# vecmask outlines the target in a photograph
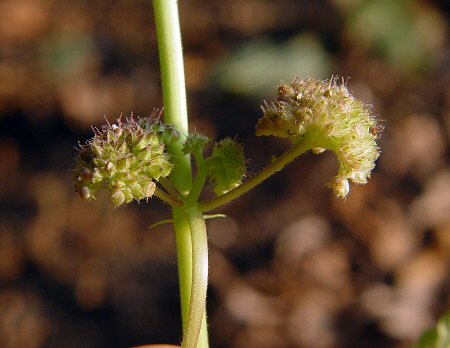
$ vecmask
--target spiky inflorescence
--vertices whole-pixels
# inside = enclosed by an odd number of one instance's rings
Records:
[[[215,184],[214,191],[218,196],[227,192],[241,184],[246,171],[246,165],[244,156],[242,146],[230,138],[225,138],[214,145],[212,154],[207,161],[209,169],[209,177]]]
[[[165,152],[165,147],[156,131],[149,127],[142,127],[143,123],[151,121],[143,118],[136,120],[132,116],[123,123],[119,117],[116,124],[107,123],[100,130],[94,129],[95,136],[85,144],[81,145],[75,159],[74,178],[74,187],[83,199],[90,200],[94,199],[97,192],[100,188],[105,187],[111,191],[110,200],[116,207],[124,203],[151,197],[154,193],[156,185],[154,181],[169,174],[172,168],[169,157]]]
[[[211,139],[208,137],[204,135],[197,133],[193,133],[188,135],[183,145],[182,149],[182,153],[186,155],[191,153],[195,154],[199,152],[202,152],[205,145],[209,143]]]
[[[258,122],[256,129],[256,135],[271,135],[290,139],[295,144],[305,141],[309,142],[312,150],[317,154],[328,148],[336,153],[339,163],[339,170],[337,176],[333,178],[329,185],[339,197],[346,197],[349,191],[348,180],[362,184],[366,183],[379,156],[380,150],[376,143],[377,136],[376,131],[378,127],[376,118],[371,114],[369,106],[351,95],[344,83],[336,78],[324,81],[309,78],[307,79],[295,79],[291,84],[281,83],[278,87],[278,99],[274,102],[263,106],[264,115]]]

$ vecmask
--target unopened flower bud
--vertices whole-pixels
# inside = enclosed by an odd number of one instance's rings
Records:
[[[111,192],[110,199],[111,203],[116,207],[119,206],[125,202],[125,196],[123,192],[119,190],[117,190]]]
[[[335,177],[329,182],[328,186],[333,189],[333,190],[337,197],[340,197],[345,198],[349,192],[350,191],[349,182],[346,178]]]

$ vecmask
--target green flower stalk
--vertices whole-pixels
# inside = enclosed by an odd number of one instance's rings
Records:
[[[123,123],[120,118],[113,124],[108,123],[99,129],[94,129],[95,136],[85,144],[81,145],[75,159],[74,178],[74,187],[83,199],[90,200],[94,199],[98,190],[102,188],[110,189],[110,200],[115,207],[132,201],[151,197],[155,193],[156,187],[155,181],[157,181],[162,177],[168,176],[172,168],[169,156],[165,151],[165,146],[162,142],[158,132],[151,127],[144,127],[152,121],[142,118],[136,120],[131,116]]]
[[[259,120],[256,129],[256,135],[270,135],[290,139],[294,145],[306,142],[314,153],[320,153],[326,149],[332,150],[337,156],[339,163],[339,171],[329,184],[337,196],[345,198],[349,191],[349,181],[360,184],[365,184],[375,166],[375,162],[379,156],[380,150],[376,143],[378,126],[375,117],[371,115],[369,106],[351,95],[343,81],[333,78],[325,81],[310,78],[306,79],[295,79],[291,84],[281,83],[278,87],[278,98],[274,103],[263,105],[264,116]]]

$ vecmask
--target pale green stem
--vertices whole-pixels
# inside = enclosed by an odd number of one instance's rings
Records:
[[[178,268],[179,278],[180,296],[182,317],[183,329],[183,335],[184,337],[188,325],[189,305],[191,295],[192,273],[192,251],[191,236],[188,221],[186,220],[186,216],[183,208],[173,208],[172,212],[174,220],[174,226],[176,237]]]
[[[184,260],[184,262],[179,262],[178,267],[180,287],[180,294],[182,310],[183,330],[183,337],[182,348],[205,348],[209,347],[208,338],[206,312],[205,310],[208,272],[208,257],[206,227],[204,220],[200,212],[196,209],[191,210],[187,213],[184,208],[178,208],[174,207],[173,212],[177,243],[177,254],[178,260]],[[192,233],[185,233],[187,229]]]
[[[185,337],[182,344],[182,348],[192,348],[203,347],[208,344],[207,335],[205,306],[207,293],[208,273],[208,247],[205,221],[201,213],[198,209],[192,209],[188,217],[188,222],[191,233],[192,253],[193,256],[192,261],[192,283],[188,323],[185,333]],[[203,331],[202,335],[199,334]]]
[[[153,0],[154,14],[157,32],[163,95],[164,111],[164,119],[165,123],[174,125],[180,133],[180,141],[173,144],[168,145],[168,151],[172,156],[171,161],[175,164],[171,174],[171,181],[178,191],[184,195],[188,193],[192,181],[191,174],[191,170],[190,157],[181,153],[181,147],[188,133],[188,122],[183,57],[177,0]]]
[[[166,123],[174,125],[180,133],[180,141],[170,145],[167,148],[174,166],[170,176],[170,181],[183,196],[187,196],[191,188],[192,176],[190,156],[182,154],[181,149],[188,132],[188,122],[184,73],[184,68],[177,0],[153,0],[154,15],[156,24],[160,59],[161,75],[164,104],[164,119]],[[197,286],[192,284],[194,264],[191,259],[197,255],[193,255],[192,242],[196,240],[193,234],[191,239],[191,227],[194,232],[200,223],[190,221],[196,217],[190,216],[185,205],[181,207],[173,207],[172,211],[176,238],[183,331],[183,346],[189,344],[195,348],[208,348],[208,340],[205,310],[206,304],[202,288],[197,282]],[[199,307],[203,308],[201,318],[199,314]],[[191,297],[197,301],[190,305]],[[198,337],[198,325],[202,328]],[[191,311],[195,308],[196,314],[191,315]],[[205,290],[208,284],[204,283]],[[200,291],[197,295],[193,294]]]
[[[226,204],[240,196],[253,188],[269,177],[282,169],[299,156],[313,147],[310,139],[304,139],[304,140],[290,149],[281,156],[275,160],[265,168],[245,182],[226,193],[209,201],[200,204],[200,209],[203,213],[214,209]]]
[[[179,193],[168,179],[167,177],[160,177],[159,182],[159,183],[167,192],[167,193],[173,197],[178,198],[176,199],[180,198],[180,194]]]
[[[205,160],[203,157],[202,150],[201,150],[194,154],[196,161],[197,171],[191,190],[186,200],[190,205],[195,204],[198,200],[207,178],[208,174],[208,168]]]
[[[157,197],[168,204],[172,206],[181,206],[182,204],[182,202],[168,194],[159,188],[157,186],[154,193],[154,195]]]

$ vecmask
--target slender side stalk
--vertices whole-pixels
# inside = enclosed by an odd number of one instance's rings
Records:
[[[172,184],[168,179],[167,177],[160,177],[159,182],[163,188],[167,191],[167,193],[173,197],[178,198],[180,198],[180,194],[178,192]]]
[[[154,193],[154,195],[157,197],[168,204],[172,206],[181,206],[182,204],[182,202],[172,196],[168,194],[159,188],[157,186]]]
[[[290,149],[250,179],[237,187],[224,194],[209,201],[200,204],[200,211],[205,212],[212,210],[230,202],[253,188],[269,177],[282,169],[296,158],[313,147],[310,139],[304,139],[304,140]]]
[[[196,204],[199,198],[201,191],[203,188],[207,178],[208,174],[208,168],[205,160],[201,151],[197,151],[199,152],[194,154],[196,160],[197,168],[197,172],[194,180],[192,186],[191,190],[186,200],[190,204]]]

